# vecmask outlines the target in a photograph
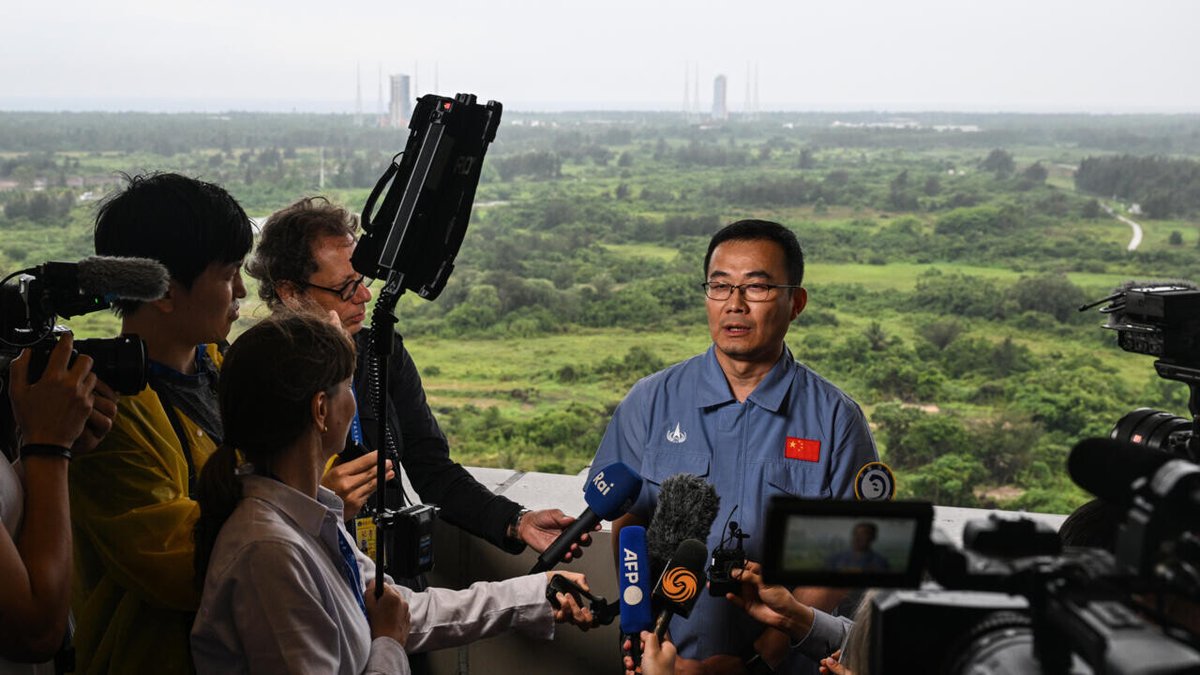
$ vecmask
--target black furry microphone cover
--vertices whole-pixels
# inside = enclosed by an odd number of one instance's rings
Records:
[[[705,543],[718,513],[720,499],[712,485],[695,475],[681,473],[669,477],[662,482],[656,509],[651,519],[646,535],[648,553],[651,563],[653,578],[657,578],[682,541],[691,538]]]

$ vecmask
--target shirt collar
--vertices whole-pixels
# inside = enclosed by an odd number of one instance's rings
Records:
[[[242,477],[243,496],[259,499],[271,505],[291,519],[302,529],[315,537],[320,537],[325,521],[330,520],[335,524],[341,520],[343,512],[343,502],[336,494],[324,487],[318,487],[317,501],[290,486],[274,479],[252,474]]]
[[[781,409],[790,388],[792,378],[788,377],[795,359],[785,344],[781,357],[747,399],[762,408],[775,412]],[[715,354],[716,346],[712,345],[705,354],[703,376],[697,387],[698,393],[696,399],[698,407],[713,407],[735,400],[725,375]]]
[[[149,374],[165,380],[182,384],[190,384],[194,385],[200,381],[202,377],[211,375],[216,372],[216,368],[208,354],[204,344],[199,344],[196,348],[195,362],[197,367],[195,374],[190,375],[182,373],[162,363],[149,359]]]

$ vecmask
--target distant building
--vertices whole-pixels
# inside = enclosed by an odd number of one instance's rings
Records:
[[[391,84],[389,114],[389,126],[396,128],[402,128],[408,124],[411,114],[410,77],[405,74],[391,75]]]
[[[715,76],[713,88],[713,94],[712,117],[716,120],[728,120],[727,95],[727,78],[724,74]]]

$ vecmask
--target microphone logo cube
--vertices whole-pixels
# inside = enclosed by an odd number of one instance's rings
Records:
[[[600,471],[595,476],[592,481],[593,484],[600,494],[607,496],[614,484],[605,481],[605,471]]]
[[[685,567],[674,567],[665,572],[662,582],[662,588],[663,596],[674,602],[682,604],[691,600],[698,593],[699,583],[696,575]]]
[[[639,580],[640,561],[638,555],[632,550],[625,548],[624,553],[623,567],[625,571],[623,573],[625,579],[628,584],[637,584]]]

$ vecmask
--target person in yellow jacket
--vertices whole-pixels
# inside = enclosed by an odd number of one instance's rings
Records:
[[[196,476],[220,441],[221,428],[215,393],[223,343],[238,316],[239,300],[247,295],[239,270],[252,244],[251,223],[238,203],[221,187],[176,174],[155,174],[131,178],[127,186],[101,206],[96,218],[95,249],[98,255],[146,257],[162,262],[171,275],[167,296],[151,302],[115,300],[123,331],[145,339],[150,360],[150,385],[137,395],[121,397],[113,428],[95,450],[76,459],[68,469],[75,548],[75,570],[72,603],[77,625],[75,640],[78,673],[190,673],[189,633],[199,601],[193,563],[193,529],[200,510],[191,496]]]

